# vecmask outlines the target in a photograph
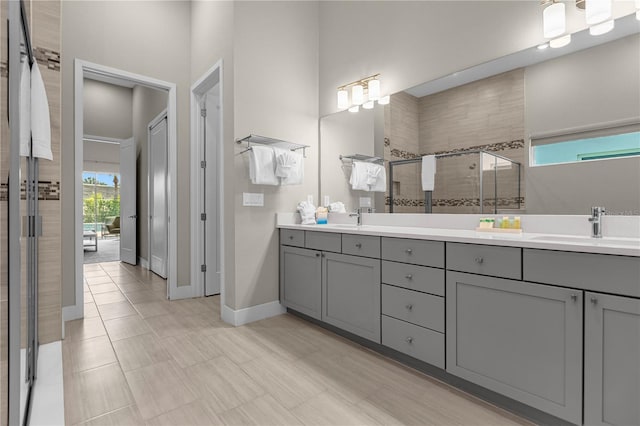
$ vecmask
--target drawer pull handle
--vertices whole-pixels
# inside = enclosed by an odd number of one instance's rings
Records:
[[[408,280],[412,280],[412,274],[408,274],[404,277]]]
[[[411,253],[412,255],[412,250],[411,248],[407,248],[405,251],[406,253],[410,255]]]
[[[408,311],[412,311],[413,307],[413,305],[412,304],[408,304],[407,303],[406,308]]]
[[[292,236],[291,234],[289,237],[290,240],[293,240],[294,238],[293,234]]]
[[[484,260],[483,257],[476,257],[475,260],[476,263],[481,264],[485,261]]]
[[[570,298],[571,296],[571,298],[574,302],[577,301],[578,295],[576,293],[572,293],[574,294],[571,294]]]
[[[362,245],[361,243],[357,243],[355,244],[356,248],[360,249],[361,247],[362,249]]]
[[[412,344],[414,339],[412,337],[408,337],[405,339],[408,344]]]
[[[596,305],[598,303],[598,299],[595,297],[591,297],[590,300],[592,304]]]

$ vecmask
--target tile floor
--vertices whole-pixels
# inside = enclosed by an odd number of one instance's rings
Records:
[[[172,301],[165,300],[165,281],[142,269],[116,262],[85,265],[85,319],[67,322],[63,350],[65,418],[68,425],[282,425],[293,424],[316,425],[374,425],[385,424],[444,425],[487,425],[530,424],[524,420],[399,364],[307,322],[287,314],[234,328],[220,321],[219,297]]]

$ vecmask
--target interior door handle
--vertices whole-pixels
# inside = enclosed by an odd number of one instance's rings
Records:
[[[138,218],[137,217],[137,215],[130,215],[129,218],[134,219]]]

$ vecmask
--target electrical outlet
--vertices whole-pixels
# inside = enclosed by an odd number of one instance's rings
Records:
[[[262,193],[243,193],[243,206],[251,206],[260,207],[264,206],[264,194]]]
[[[360,197],[359,199],[359,203],[360,207],[371,207],[372,205],[372,201],[371,197]]]

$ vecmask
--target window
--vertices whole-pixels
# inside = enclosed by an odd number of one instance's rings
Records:
[[[573,163],[586,161],[610,159],[634,156],[640,156],[640,131],[631,131],[627,128],[622,129],[618,128],[563,136],[558,136],[551,138],[532,138],[532,155],[531,166]]]
[[[95,231],[101,237],[106,230],[104,224],[109,222],[120,215],[120,204],[119,185],[120,177],[119,173],[106,173],[83,171],[83,227],[85,231]]]

